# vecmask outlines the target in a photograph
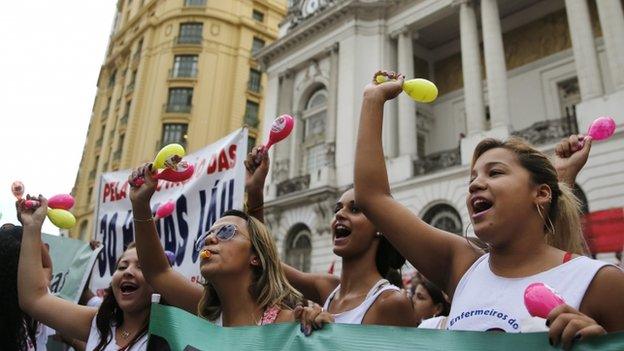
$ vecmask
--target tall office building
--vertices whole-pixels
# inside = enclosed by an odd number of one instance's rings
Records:
[[[220,138],[243,125],[250,127],[250,145],[254,144],[262,121],[264,77],[252,55],[277,37],[278,25],[286,13],[286,5],[284,0],[222,0],[218,1],[194,0],[119,0],[107,53],[99,75],[98,88],[82,158],[73,191],[76,201],[75,211],[77,226],[70,231],[70,236],[86,240],[92,236],[94,203],[97,191],[96,181],[100,173],[130,168],[152,159],[161,146],[175,142],[185,145],[187,152],[192,152]]]

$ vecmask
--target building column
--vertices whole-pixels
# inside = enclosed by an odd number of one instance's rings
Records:
[[[483,99],[483,94],[478,30],[473,0],[459,0],[455,2],[460,5],[460,28],[461,50],[462,68],[463,74],[467,132],[468,135],[478,134],[485,129],[485,111]]]
[[[406,94],[400,94],[398,97],[398,126],[399,148],[399,155],[412,155],[416,158],[417,152],[417,142],[416,103]],[[414,66],[412,34],[405,28],[398,34],[398,72],[405,75],[406,79],[412,79],[414,75]]]
[[[500,20],[497,0],[481,0],[481,15],[483,34],[484,51],[487,81],[488,98],[491,120],[491,128],[502,127],[508,128],[511,124],[510,121],[508,100],[507,75]]]
[[[337,97],[339,74],[339,62],[338,58],[339,54],[339,44],[337,43],[328,48],[327,50],[329,54],[330,67],[328,92],[327,111],[327,118],[325,128],[325,137],[326,143],[335,143],[336,135],[337,105]]]
[[[613,81],[615,90],[620,90],[624,88],[624,12],[620,0],[600,0],[596,2],[602,31],[609,68],[609,75]]]
[[[576,69],[578,78],[580,91],[582,100],[586,100],[603,95],[603,87],[594,40],[587,0],[565,0],[566,10],[572,43]]]
[[[291,136],[280,143],[281,144],[275,146],[275,157],[273,169],[274,169],[273,173],[275,181],[282,181],[287,179],[291,176],[289,170],[291,167],[293,160],[291,159],[292,149],[296,144],[296,143]],[[271,117],[274,118],[283,114],[287,114],[295,116],[293,112],[294,75],[289,69],[279,76],[278,102],[277,111],[277,115]]]

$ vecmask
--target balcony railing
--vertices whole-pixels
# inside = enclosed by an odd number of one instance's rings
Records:
[[[171,104],[165,104],[164,103],[163,108],[166,113],[190,113],[192,109],[192,105]]]
[[[122,152],[122,150],[118,150],[114,152],[113,156],[113,160],[116,161],[120,160]]]
[[[277,196],[280,196],[307,189],[309,188],[310,180],[310,175],[309,174],[293,178],[292,178],[282,182],[277,185]]]
[[[127,125],[127,123],[129,118],[129,114],[127,113],[123,115],[120,120],[120,125],[123,126]]]
[[[126,89],[126,93],[130,93],[133,92],[135,86],[135,82],[131,82],[127,85]]]
[[[190,35],[186,36],[179,36],[174,39],[175,44],[180,45],[201,45],[203,38],[201,35]]]
[[[90,170],[89,176],[89,180],[94,180],[96,175],[96,171],[95,169],[91,171]]]
[[[108,105],[102,112],[102,117],[103,119],[108,117],[109,111],[110,111],[110,107]]]
[[[198,70],[196,69],[170,69],[169,72],[169,77],[172,78],[196,78],[198,74]]]
[[[423,175],[431,173],[451,167],[461,165],[461,160],[460,149],[458,147],[453,149],[436,152],[414,161],[413,165],[414,167],[414,175]]]
[[[99,138],[96,142],[95,145],[97,148],[101,147],[103,142],[103,138]]]
[[[529,127],[524,129],[512,132],[511,134],[522,138],[534,145],[540,145],[557,142],[561,139],[569,136],[569,135],[578,133],[578,128],[576,118],[574,114],[559,119],[540,121],[535,123]]]

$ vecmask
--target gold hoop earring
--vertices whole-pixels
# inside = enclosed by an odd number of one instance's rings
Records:
[[[376,232],[375,236],[377,237],[381,237],[384,235],[382,233],[378,231],[379,232]]]
[[[553,224],[549,217],[545,217],[542,212],[541,206],[535,203],[538,214],[541,218],[544,224],[545,229],[551,234],[554,235],[555,233],[555,229]]]

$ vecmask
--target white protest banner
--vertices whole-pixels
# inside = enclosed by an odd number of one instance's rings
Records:
[[[195,165],[195,172],[191,179],[181,183],[174,183],[160,180],[158,188],[151,201],[152,212],[155,212],[159,205],[170,200],[174,201],[175,209],[172,215],[155,222],[163,247],[175,254],[174,268],[185,275],[192,281],[196,281],[199,276],[198,258],[199,254],[194,248],[194,243],[199,236],[209,229],[222,213],[230,209],[243,209],[245,170],[243,162],[246,156],[248,131],[243,127],[215,143],[184,157],[185,160]],[[125,170],[115,172],[105,173],[100,177],[98,196],[96,207],[95,237],[104,245],[94,266],[91,281],[91,289],[101,295],[104,289],[108,287],[118,259],[127,245],[134,241],[133,217],[130,203],[128,177],[132,170]]]

